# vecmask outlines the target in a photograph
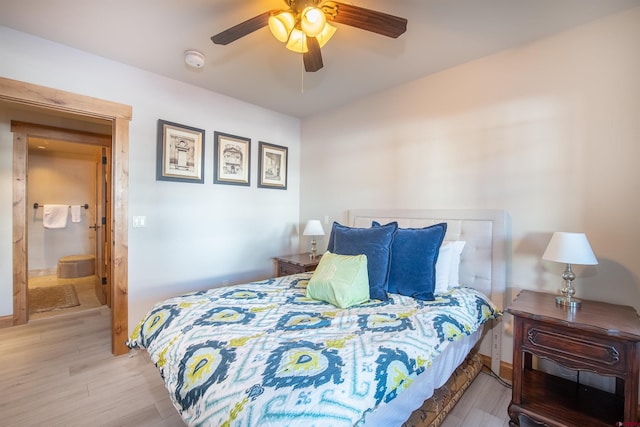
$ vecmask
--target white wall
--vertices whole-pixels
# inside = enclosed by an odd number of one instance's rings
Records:
[[[348,208],[486,208],[507,210],[512,222],[512,269],[509,281],[513,296],[521,289],[557,292],[561,286],[562,265],[540,260],[552,231],[585,231],[600,263],[594,267],[575,267],[577,292],[581,297],[634,306],[640,312],[640,220],[640,167],[640,7],[528,45],[477,60],[365,99],[341,109],[302,121],[302,142],[301,217],[345,221]],[[510,361],[511,339],[504,340],[503,359]]]
[[[149,307],[159,299],[187,291],[272,276],[274,271],[272,256],[296,252],[299,215],[300,145],[300,121],[296,119],[156,75],[8,29],[0,26],[0,76],[130,105],[134,108],[130,131],[129,215],[147,217],[147,228],[129,228],[129,323],[131,330]],[[205,129],[205,184],[198,184],[156,181],[156,129],[158,118]],[[0,316],[12,314],[11,210],[12,142],[9,122],[29,115],[7,104],[0,107]],[[251,187],[213,185],[213,130],[251,138]],[[289,147],[288,187],[287,191],[257,188],[258,140]]]

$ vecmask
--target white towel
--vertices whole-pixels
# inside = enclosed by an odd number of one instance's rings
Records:
[[[70,209],[71,211],[71,219],[73,223],[77,223],[81,222],[81,210],[82,206],[78,205],[72,205]]]
[[[44,205],[43,210],[43,226],[46,228],[66,228],[68,212],[68,205]]]

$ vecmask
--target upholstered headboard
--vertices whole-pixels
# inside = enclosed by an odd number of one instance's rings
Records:
[[[506,212],[499,210],[408,210],[386,209],[355,209],[349,211],[349,225],[355,227],[370,227],[374,220],[382,224],[396,220],[401,228],[419,228],[442,222],[447,222],[447,232],[444,240],[463,240],[467,243],[461,255],[460,270],[460,284],[475,288],[488,296],[501,311],[505,308],[507,269],[507,246],[509,234]],[[493,371],[499,374],[502,330],[502,321],[495,321],[480,345],[480,352],[491,357]]]

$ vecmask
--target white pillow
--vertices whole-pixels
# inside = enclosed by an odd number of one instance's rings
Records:
[[[460,285],[459,270],[461,254],[465,246],[466,242],[464,241],[452,241],[451,244],[452,248],[452,252],[449,273],[449,281],[448,283],[449,289]]]
[[[451,258],[453,247],[450,243],[443,242],[439,250],[439,252],[435,267],[436,275],[434,294],[441,294],[447,292],[449,288],[449,281]]]
[[[436,282],[434,294],[437,294],[447,292],[451,288],[459,285],[459,271],[460,257],[466,243],[465,241],[446,241],[441,245],[436,265]]]

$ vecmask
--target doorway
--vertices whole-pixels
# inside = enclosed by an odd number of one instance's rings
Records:
[[[28,171],[27,188],[28,284],[28,320],[47,318],[98,308],[110,302],[110,246],[107,238],[111,233],[111,224],[107,219],[110,189],[110,156],[112,141],[111,126],[97,126],[102,133],[96,133],[23,122],[11,121],[11,130],[27,135],[27,157]],[[83,122],[67,122],[68,126],[86,128]],[[61,217],[51,216],[59,211]]]
[[[111,333],[112,353],[116,355],[125,354],[128,350],[126,343],[128,331],[128,163],[129,125],[131,118],[131,110],[130,106],[0,77],[0,101],[31,108],[47,113],[68,115],[80,120],[104,120],[110,123],[112,128],[112,139],[111,154],[112,164],[110,194],[111,203],[107,220],[112,226],[109,238],[111,252]],[[27,209],[26,197],[27,135],[16,131],[13,135],[14,140],[13,157],[13,201],[12,205],[13,245],[13,325],[23,324],[27,322],[27,236],[25,224]]]

